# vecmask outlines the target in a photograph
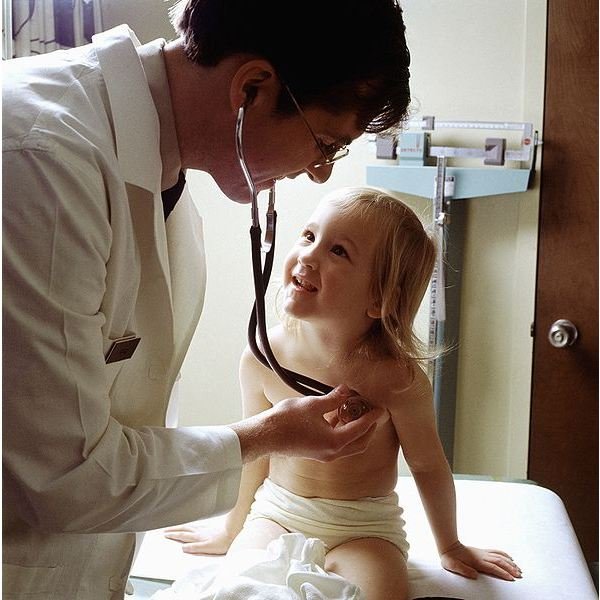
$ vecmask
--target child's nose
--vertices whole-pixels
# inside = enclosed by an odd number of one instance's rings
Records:
[[[317,265],[317,259],[314,245],[310,247],[303,249],[298,256],[298,262],[303,266],[308,267],[314,269]]]

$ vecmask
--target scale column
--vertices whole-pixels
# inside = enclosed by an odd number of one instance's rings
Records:
[[[460,308],[462,251],[464,232],[464,204],[452,200],[454,189],[454,177],[446,175],[446,156],[439,156],[437,162],[433,206],[434,231],[438,249],[438,256],[432,277],[430,288],[429,345],[432,350],[441,350],[442,354],[430,362],[429,375],[432,382],[437,428],[448,461],[452,467],[454,456],[454,440],[458,359],[458,341]]]

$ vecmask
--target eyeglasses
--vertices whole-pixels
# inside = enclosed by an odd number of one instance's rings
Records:
[[[318,168],[332,164],[349,154],[349,148],[345,145],[341,145],[337,143],[325,144],[318,138],[307,119],[302,109],[287,84],[283,83],[284,86],[298,112],[308,129],[323,157],[323,160],[313,165],[313,168]]]

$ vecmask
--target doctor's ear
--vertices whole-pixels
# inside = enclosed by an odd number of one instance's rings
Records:
[[[241,106],[247,107],[251,105],[255,105],[265,100],[270,101],[270,97],[278,92],[279,82],[272,65],[267,61],[260,59],[256,59],[245,62],[241,65],[235,73],[231,81],[230,94],[230,101],[232,110],[236,113]]]
[[[248,86],[247,90],[246,91],[246,97],[243,103],[245,107],[249,106],[255,100],[257,93],[257,88],[254,86]]]

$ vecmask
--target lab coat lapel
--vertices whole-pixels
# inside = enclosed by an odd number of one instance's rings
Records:
[[[125,24],[94,36],[93,41],[106,85],[111,107],[118,160],[124,180],[134,185],[151,191],[160,190],[162,164],[160,153],[158,116],[136,48],[140,43],[133,32]],[[138,63],[139,68],[124,69],[123,64]]]
[[[151,285],[151,289],[141,290],[140,299],[150,292],[154,304],[147,312],[161,315],[162,327],[168,327],[168,339],[173,340],[173,317],[170,270],[166,234],[160,193],[162,166],[159,139],[160,128],[158,116],[136,48],[140,45],[135,35],[125,24],[94,36],[93,41],[106,85],[111,108],[118,162],[126,184],[132,218],[142,261],[142,287]],[[124,64],[137,64],[139,68],[123,68]],[[172,348],[163,337],[162,345]]]
[[[202,220],[193,202],[186,185],[184,191],[166,222],[174,315],[174,335],[176,352],[174,368],[179,370],[183,359],[199,320],[203,305],[206,282],[206,267],[203,236]]]

